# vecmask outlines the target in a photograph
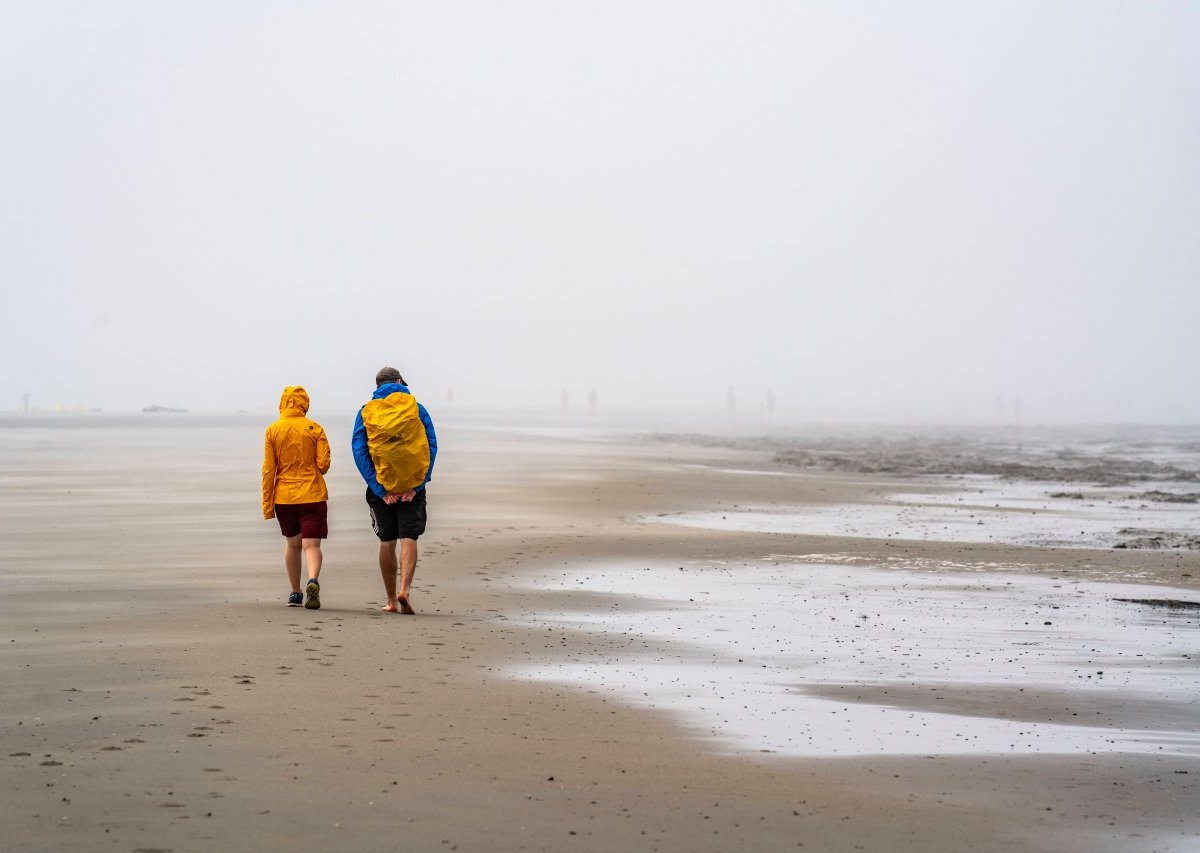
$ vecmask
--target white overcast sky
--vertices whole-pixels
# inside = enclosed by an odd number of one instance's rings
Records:
[[[1025,420],[1200,420],[1200,2],[424,2],[0,2],[0,410],[61,404],[121,410],[158,402],[205,410],[273,408],[284,384],[306,384],[321,411],[348,410],[370,393],[376,368],[393,363],[431,407],[510,404],[557,406],[564,387],[579,404],[595,388],[604,407],[723,407],[728,387],[747,408],[774,392],[781,412],[813,419],[985,419],[1010,415],[1019,396]]]

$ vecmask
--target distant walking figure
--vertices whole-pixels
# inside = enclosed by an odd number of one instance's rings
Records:
[[[733,386],[729,386],[726,397],[726,405],[730,418],[734,417],[736,411],[737,401],[736,395]]]
[[[385,366],[376,375],[377,387],[371,400],[359,410],[353,429],[352,448],[356,465],[366,484],[366,500],[370,510],[373,529],[380,541],[379,565],[388,601],[382,609],[388,612],[414,613],[409,600],[418,557],[417,540],[425,532],[427,519],[426,484],[430,481],[437,452],[437,440],[432,421],[424,406],[416,401],[398,370]],[[397,559],[397,541],[400,545],[399,563]],[[401,580],[397,589],[397,572]]]
[[[320,609],[320,587],[318,579],[322,564],[321,540],[328,537],[327,504],[328,493],[323,476],[330,468],[331,454],[324,428],[306,417],[310,402],[307,392],[300,385],[284,388],[279,407],[280,417],[266,429],[262,473],[262,503],[264,519],[277,518],[282,534],[286,539],[283,562],[292,588],[286,605]],[[302,551],[307,563],[308,579],[304,597],[300,591],[301,559]]]

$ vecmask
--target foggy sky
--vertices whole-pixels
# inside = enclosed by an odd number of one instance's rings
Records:
[[[284,384],[305,384],[320,411],[351,409],[369,395],[377,367],[395,364],[433,410],[453,388],[456,406],[557,405],[563,387],[577,406],[595,388],[604,407],[723,407],[729,386],[747,408],[773,390],[782,413],[813,420],[1010,418],[1017,396],[1027,420],[1200,421],[1200,50],[1200,3],[1119,3],[662,3],[68,3],[3,0],[0,12],[0,411],[31,404],[136,409],[155,402],[202,410],[273,409]]]

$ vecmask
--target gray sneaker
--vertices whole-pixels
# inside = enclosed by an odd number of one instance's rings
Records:
[[[306,599],[303,606],[307,609],[320,609],[320,588],[317,579],[310,579],[307,584],[306,589]]]

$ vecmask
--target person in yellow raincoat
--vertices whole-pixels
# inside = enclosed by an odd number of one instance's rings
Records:
[[[264,519],[276,518],[285,539],[284,563],[292,589],[286,605],[320,609],[320,585],[318,579],[322,563],[321,540],[328,537],[327,502],[328,494],[323,475],[328,472],[331,462],[330,447],[323,427],[306,417],[310,404],[309,396],[302,386],[290,386],[284,389],[279,405],[280,417],[266,429],[262,473],[262,504]],[[308,580],[303,597],[300,590],[302,552],[308,569]]]

